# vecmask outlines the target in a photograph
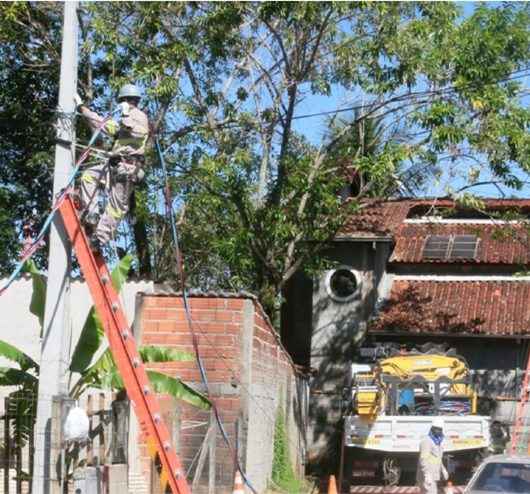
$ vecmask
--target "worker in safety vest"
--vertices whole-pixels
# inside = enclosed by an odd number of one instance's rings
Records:
[[[102,133],[113,139],[113,144],[107,161],[86,167],[81,176],[79,189],[81,206],[84,210],[82,220],[90,236],[92,247],[97,251],[113,237],[120,222],[128,212],[130,198],[136,184],[142,180],[144,175],[144,157],[149,128],[147,115],[137,107],[141,98],[139,89],[134,84],[126,84],[120,90],[118,96],[120,117],[116,119],[109,119],[104,123],[105,119],[86,107],[80,97],[76,94],[76,102],[79,110],[85,118],[92,130],[101,129]],[[107,192],[107,205],[100,216],[99,199],[101,191]]]
[[[442,419],[435,417],[432,422],[430,430],[427,436],[422,439],[420,443],[416,480],[421,494],[438,494],[438,484],[442,481],[448,481],[448,473],[442,462],[443,454],[443,449],[442,445],[443,439],[443,428],[444,424]]]

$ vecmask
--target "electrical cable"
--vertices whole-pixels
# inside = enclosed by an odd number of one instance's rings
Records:
[[[219,351],[203,329],[200,324],[193,321],[188,301],[187,292],[184,284],[181,288],[187,322],[191,329],[192,335],[195,336],[194,327],[197,326],[206,343],[209,345],[221,362],[237,381],[239,386],[245,391],[251,400],[261,411],[271,424],[275,425],[275,419],[268,412],[252,395],[250,391],[239,379],[235,378],[236,373],[233,367],[226,363],[227,357]],[[177,247],[175,253],[178,265],[180,278],[184,281],[184,272],[181,251],[178,245],[178,232],[174,221],[175,215],[172,204],[168,180],[167,167],[157,138],[155,146],[161,163],[165,178],[164,197],[166,208],[166,214],[170,217],[172,235],[175,235],[174,243]],[[201,375],[201,381],[207,390],[207,377],[201,361],[198,364]],[[221,432],[225,434],[225,440],[229,441],[218,414],[215,419],[220,425]],[[298,447],[289,437],[288,440],[295,449]]]
[[[172,238],[174,244],[176,261],[180,279],[185,313],[188,324],[192,337],[192,342],[196,359],[203,384],[209,396],[209,385],[207,375],[202,360],[199,348],[198,339],[194,327],[188,300],[181,252],[179,244],[179,240],[170,193],[169,182],[166,164],[163,155],[158,138],[155,138],[155,145],[164,176],[165,185],[164,190],[166,213],[170,219]],[[258,494],[256,490],[253,486],[243,470],[236,452],[233,447],[225,429],[218,411],[216,404],[212,401],[212,407],[217,425],[228,448],[232,453],[234,457],[234,462],[245,483],[254,494]]]
[[[460,88],[453,86],[436,90],[422,91],[418,91],[397,96],[390,98],[391,102],[400,102],[415,97],[427,97],[446,93],[450,93],[459,90],[468,88],[477,85],[474,83],[470,83]],[[363,104],[349,107],[341,108],[306,114],[296,115],[292,116],[292,120],[317,117],[317,116],[334,115],[340,113],[365,109],[371,106],[370,104]],[[508,77],[487,83],[483,84],[488,86],[497,84],[503,82],[507,82],[523,78],[528,77],[530,73],[525,73],[512,77]],[[527,72],[529,68],[514,71],[511,75],[523,72]],[[383,106],[388,105],[389,101],[385,101],[384,103],[374,106]]]
[[[0,297],[18,277],[23,269],[25,262],[29,260],[42,245],[42,240],[45,234],[50,227],[56,212],[68,193],[76,177],[81,165],[89,155],[92,147],[104,126],[112,116],[103,119],[94,131],[85,150],[77,161],[68,179],[65,188],[59,194],[54,203],[50,212],[46,218],[39,232],[27,249],[25,249],[21,258],[8,278],[5,284],[0,289]]]

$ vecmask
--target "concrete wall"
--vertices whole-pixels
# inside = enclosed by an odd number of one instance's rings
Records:
[[[366,327],[366,322],[373,312],[375,306],[386,290],[385,275],[385,267],[389,252],[389,244],[385,242],[337,242],[327,254],[327,258],[336,265],[348,266],[355,271],[358,279],[358,287],[354,297],[346,302],[335,301],[330,295],[326,283],[330,273],[326,271],[313,282],[312,307],[312,324],[310,366],[316,371],[311,383],[310,424],[309,429],[309,461],[333,472],[336,468],[333,462],[337,460],[339,448],[342,393],[355,345],[363,337]]]
[[[2,316],[0,323],[0,338],[23,351],[38,362],[40,358],[40,348],[41,344],[39,320],[29,310],[32,293],[32,282],[30,276],[25,276],[14,282],[6,292],[0,296],[0,312]],[[70,324],[64,329],[70,336],[70,356],[73,352],[90,308],[93,304],[88,289],[82,280],[76,279],[70,283]],[[124,285],[120,297],[128,320],[132,325],[136,309],[136,295],[139,291],[144,292],[149,292],[153,290],[153,283],[144,281],[131,281]],[[0,365],[11,365],[6,361],[0,359]],[[3,400],[0,400],[0,409],[3,410]],[[1,285],[7,280],[0,280]]]
[[[30,277],[25,276],[14,282],[6,292],[0,296],[0,311],[2,318],[0,325],[0,338],[22,350],[38,362],[40,358],[40,329],[38,319],[29,310],[32,293],[32,282]],[[71,324],[65,329],[71,336],[71,351],[73,351],[88,312],[93,303],[87,287],[82,280],[76,279],[70,283],[70,314]],[[140,291],[145,292],[152,291],[154,283],[143,281],[132,281],[125,284],[121,294],[121,299],[128,319],[132,324],[135,312],[135,294]],[[4,284],[6,280],[0,280],[0,285]]]
[[[279,406],[284,409],[291,457],[296,471],[301,474],[305,449],[303,429],[306,394],[301,376],[297,374],[288,355],[259,305],[253,299],[237,298],[193,297],[189,300],[200,351],[208,377],[211,398],[216,404],[227,434],[249,479],[258,492],[264,492],[270,479],[272,465],[274,428]],[[141,343],[174,347],[192,352],[192,338],[185,316],[182,299],[173,295],[151,295],[143,297],[141,305]],[[194,475],[199,450],[204,440],[211,414],[186,404],[179,404],[178,409],[180,420],[178,450],[191,479]],[[232,493],[234,473],[234,454],[228,449],[216,427],[217,435],[215,446],[215,493]],[[152,367],[167,373],[179,376],[196,389],[205,391],[195,362],[162,363]],[[207,460],[199,485],[193,492],[207,492],[209,459]],[[143,467],[147,477],[150,468],[148,458],[143,450]]]

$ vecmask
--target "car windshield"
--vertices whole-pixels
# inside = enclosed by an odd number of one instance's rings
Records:
[[[530,464],[516,463],[488,463],[480,473],[471,488],[471,492],[477,491],[490,493],[525,494],[530,493]]]

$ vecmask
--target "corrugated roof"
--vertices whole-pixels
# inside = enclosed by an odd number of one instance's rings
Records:
[[[370,326],[370,331],[387,331],[420,333],[452,333],[456,335],[477,334],[503,336],[515,336],[530,335],[530,281],[460,281],[404,280],[396,279],[392,285],[390,297],[383,305],[377,317]]]

